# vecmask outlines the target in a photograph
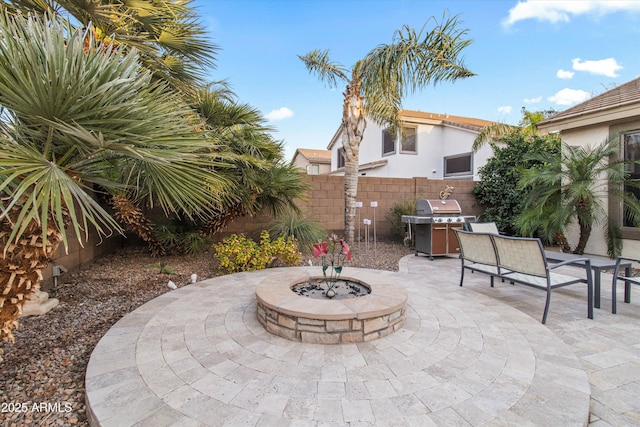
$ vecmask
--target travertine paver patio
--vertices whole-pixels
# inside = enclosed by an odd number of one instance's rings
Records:
[[[408,256],[402,259],[400,273],[366,270],[357,273],[391,276],[407,287],[410,296],[406,323],[400,331],[371,342],[333,345],[299,343],[268,334],[256,319],[255,288],[267,276],[283,273],[282,269],[232,275],[212,279],[165,294],[126,316],[105,335],[94,351],[86,373],[87,408],[95,425],[426,425],[582,425],[587,422],[590,405],[592,425],[631,425],[640,423],[640,324],[638,304],[620,304],[617,316],[610,313],[610,300],[603,299],[602,310],[596,310],[595,320],[587,320],[583,286],[572,287],[554,292],[547,326],[540,324],[544,294],[538,290],[498,283],[491,289],[486,275],[467,275],[464,289],[458,286],[459,260]]]

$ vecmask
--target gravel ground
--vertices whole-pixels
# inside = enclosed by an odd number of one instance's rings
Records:
[[[61,304],[45,315],[20,319],[20,327],[14,331],[16,344],[2,343],[4,362],[0,362],[0,424],[4,426],[22,426],[29,425],[48,426],[87,425],[84,397],[84,377],[87,364],[93,348],[110,327],[126,314],[148,301],[170,290],[167,285],[170,279],[179,287],[186,286],[191,274],[197,272],[199,280],[219,275],[212,252],[191,256],[152,258],[141,248],[128,248],[100,259],[88,267],[62,276],[57,289],[46,289],[52,298],[58,298]],[[352,247],[353,259],[347,266],[397,271],[400,258],[414,251],[398,243],[381,241],[375,244],[355,243]],[[160,267],[150,267],[161,262],[176,274],[160,274]],[[308,254],[302,263],[309,263]]]

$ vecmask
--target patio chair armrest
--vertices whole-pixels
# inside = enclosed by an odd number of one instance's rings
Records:
[[[613,280],[615,281],[617,277],[623,277],[619,275],[620,271],[620,268],[623,261],[629,261],[631,262],[640,263],[640,259],[636,258],[626,257],[622,256],[618,256],[616,260],[616,262],[613,275]]]
[[[620,256],[618,256],[615,263],[620,264],[621,261],[629,261],[633,262],[640,263],[640,258],[635,258]]]
[[[564,261],[557,263],[555,263],[547,267],[549,271],[557,268],[562,266],[572,264],[578,262],[585,262],[585,266],[589,268],[590,270],[590,258],[586,257],[578,257],[580,258],[576,258],[569,260]]]

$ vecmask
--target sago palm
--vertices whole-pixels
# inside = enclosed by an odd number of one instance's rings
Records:
[[[543,163],[541,167],[530,169],[523,174],[520,185],[531,189],[527,198],[524,212],[518,221],[522,229],[529,232],[542,231],[548,235],[562,235],[567,226],[573,221],[577,222],[579,230],[579,238],[573,253],[583,254],[594,226],[601,225],[605,227],[608,255],[613,258],[621,253],[622,243],[618,223],[608,216],[607,208],[601,204],[606,196],[624,204],[625,212],[632,223],[636,224],[640,223],[640,203],[628,188],[640,188],[640,183],[630,179],[625,161],[619,158],[620,137],[615,136],[593,148],[563,144],[562,154],[558,157],[549,156],[537,159]]]
[[[328,50],[322,51],[315,50],[303,56],[299,56],[308,70],[329,86],[335,88],[339,82],[345,83],[342,123],[344,157],[345,161],[345,236],[348,241],[354,240],[359,150],[368,118],[390,129],[391,133],[395,134],[402,129],[400,115],[402,108],[402,99],[406,94],[443,81],[453,81],[475,75],[464,66],[461,51],[472,42],[465,38],[467,31],[458,28],[458,17],[448,18],[440,22],[431,17],[419,32],[407,26],[395,32],[391,43],[379,45],[349,69],[341,64],[330,59]],[[427,28],[433,22],[432,30]]]
[[[84,32],[79,32],[58,21],[0,14],[0,103],[3,119],[0,123],[0,252],[0,305],[1,339],[10,339],[24,300],[39,287],[42,268],[59,243],[67,247],[67,228],[82,242],[92,228],[104,236],[121,230],[119,223],[94,199],[94,189],[111,194],[125,194],[132,200],[143,199],[169,213],[175,212],[195,218],[207,216],[225,189],[226,181],[211,171],[218,165],[203,154],[211,144],[197,129],[201,121],[180,97],[168,91],[164,84],[153,83],[151,73],[139,71],[138,58],[134,51],[124,55],[112,45],[94,46]]]

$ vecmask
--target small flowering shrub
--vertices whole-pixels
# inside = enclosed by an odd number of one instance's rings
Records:
[[[298,245],[295,238],[281,236],[272,241],[267,231],[262,231],[260,235],[260,244],[254,241],[241,234],[229,236],[214,246],[220,269],[230,273],[259,270],[274,266],[283,265],[289,266],[298,265],[301,260],[301,255],[298,250]]]
[[[302,256],[298,249],[298,243],[294,236],[285,237],[283,234],[271,242],[268,232],[263,231],[261,234],[261,245],[266,248],[268,248],[272,258],[270,265],[270,267],[283,266],[294,266],[300,264]]]

